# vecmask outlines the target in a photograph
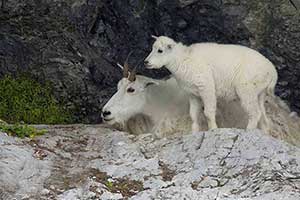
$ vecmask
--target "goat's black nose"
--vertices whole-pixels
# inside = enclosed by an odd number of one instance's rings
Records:
[[[149,61],[145,60],[144,63],[146,65],[150,64],[149,63]]]
[[[103,117],[105,117],[111,114],[111,112],[109,111],[105,111],[102,113]]]

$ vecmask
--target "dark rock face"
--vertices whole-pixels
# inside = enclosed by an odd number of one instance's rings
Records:
[[[300,41],[300,20],[299,13],[289,0],[284,1],[278,0],[273,1],[207,0],[143,0],[137,1],[129,0],[125,1],[115,0],[61,0],[57,1],[43,0],[39,1],[29,0],[1,0],[0,5],[0,77],[9,74],[15,75],[25,72],[29,73],[39,81],[50,81],[53,85],[56,97],[75,112],[76,120],[80,122],[90,122],[95,123],[100,121],[100,109],[116,89],[117,82],[121,77],[121,73],[115,63],[124,61],[127,55],[132,50],[136,51],[129,62],[133,65],[137,65],[147,54],[151,49],[152,40],[151,35],[166,35],[188,44],[196,42],[213,42],[242,44],[258,50],[270,59],[277,67],[279,74],[279,82],[277,86],[277,94],[289,102],[292,109],[300,112]],[[160,78],[169,73],[165,70],[149,71],[140,66],[138,70],[142,74]]]

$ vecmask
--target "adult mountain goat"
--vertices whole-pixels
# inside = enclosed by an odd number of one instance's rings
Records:
[[[186,97],[186,92],[178,90],[178,86],[174,78],[166,80],[157,80],[135,74],[135,69],[130,74],[128,63],[128,57],[123,67],[123,77],[118,84],[118,90],[105,105],[102,110],[102,117],[105,123],[113,125],[122,130],[128,131],[134,134],[139,134],[147,132],[155,133],[160,136],[165,135],[171,132],[187,131],[191,123],[187,120],[183,123],[179,123],[179,120],[188,119],[188,112],[189,103]]]
[[[200,130],[199,120],[201,109],[200,97],[204,106],[204,114],[207,120],[208,128],[211,129],[217,128],[216,119],[217,99],[232,100],[238,98],[248,117],[247,129],[253,129],[259,127],[266,130],[269,126],[264,105],[265,99],[267,94],[274,96],[274,88],[277,81],[277,73],[273,64],[261,54],[256,51],[249,48],[237,45],[225,45],[213,43],[198,43],[188,46],[176,42],[172,39],[164,36],[157,37],[153,36],[156,40],[153,45],[152,51],[145,60],[146,67],[150,69],[160,68],[164,66],[173,74],[181,88],[190,94],[190,115],[193,122],[192,127],[193,133]]]

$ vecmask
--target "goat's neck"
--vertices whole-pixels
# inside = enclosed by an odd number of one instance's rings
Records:
[[[158,124],[161,120],[163,115],[161,115],[163,114],[159,112],[158,109],[156,109],[152,107],[152,110],[149,106],[148,108],[145,108],[144,113],[151,121],[154,124]]]
[[[149,87],[150,91],[147,97],[147,102],[143,112],[146,115],[152,120],[152,122],[156,124],[158,122],[166,115],[165,110],[165,106],[168,104],[165,102],[165,98],[161,98],[162,96],[160,95],[167,95],[164,90],[164,88],[161,84],[160,86],[152,86],[154,87],[150,88]]]
[[[184,45],[180,43],[178,44],[177,44],[174,50],[175,51],[174,54],[178,56],[174,57],[173,61],[169,63],[166,67],[175,77],[179,75],[179,69],[181,66],[182,61],[188,57],[188,50],[187,46]]]

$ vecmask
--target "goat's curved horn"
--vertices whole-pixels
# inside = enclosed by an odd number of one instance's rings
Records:
[[[141,65],[142,62],[143,64],[144,59],[141,59],[131,72],[130,72],[128,80],[131,82],[135,81],[136,79],[136,75],[137,67]]]
[[[152,38],[157,39],[159,38],[157,36],[151,35]]]
[[[136,79],[136,73],[137,65],[130,73],[128,79],[130,82],[134,82]]]
[[[128,55],[125,61],[123,69],[123,77],[126,78],[128,77],[129,73],[129,66],[128,62],[129,58],[133,52],[132,50]]]

